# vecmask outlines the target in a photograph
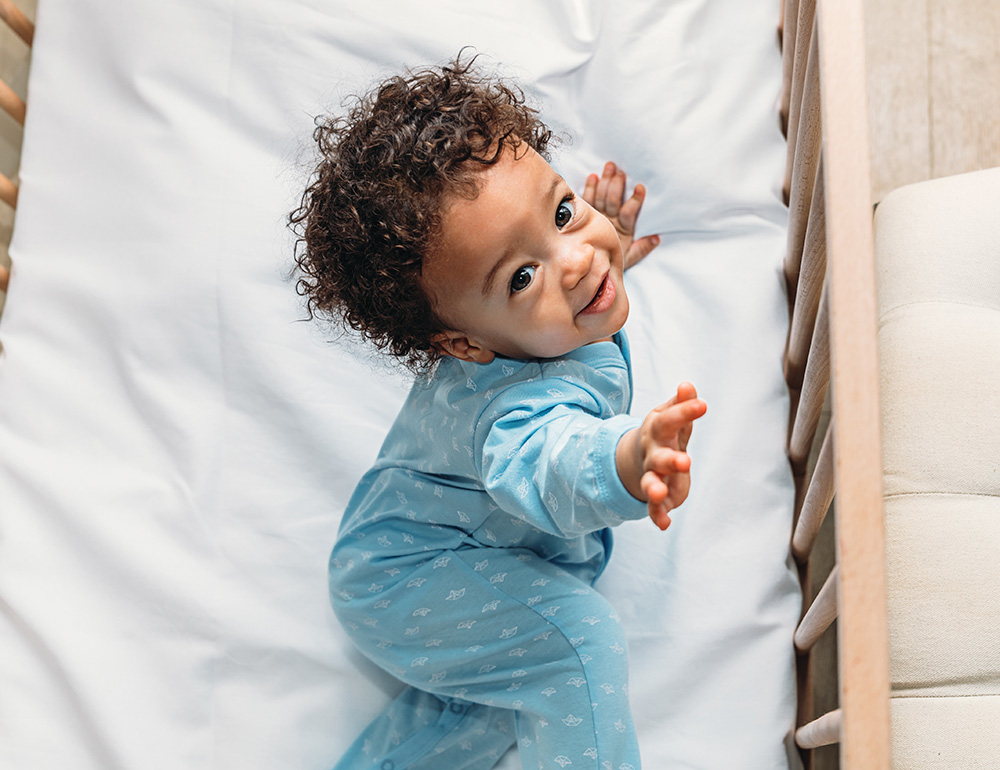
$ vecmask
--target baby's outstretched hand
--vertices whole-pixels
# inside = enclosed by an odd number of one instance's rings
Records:
[[[626,183],[626,174],[613,163],[609,161],[605,165],[601,177],[594,173],[588,176],[583,193],[583,199],[610,220],[618,233],[624,256],[624,268],[628,269],[649,254],[660,242],[659,236],[651,235],[634,241],[635,226],[647,191],[643,184],[637,184],[630,198],[625,199]]]
[[[690,487],[691,460],[686,450],[694,421],[707,413],[707,404],[699,398],[693,385],[687,382],[679,384],[676,396],[652,410],[644,420],[641,426],[628,434],[620,441],[616,455],[620,477],[633,496],[647,501],[649,516],[662,531],[671,524],[670,512],[686,500]]]

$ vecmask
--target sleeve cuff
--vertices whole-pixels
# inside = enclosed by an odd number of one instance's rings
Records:
[[[639,424],[635,418],[628,415],[620,415],[603,421],[599,437],[599,450],[596,455],[603,459],[597,465],[596,472],[601,498],[613,523],[644,518],[647,513],[646,503],[638,500],[626,489],[618,474],[616,459],[617,446],[623,435]]]

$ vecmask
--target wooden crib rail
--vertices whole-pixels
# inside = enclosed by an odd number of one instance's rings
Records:
[[[34,25],[11,0],[0,0],[0,19],[30,48],[33,42],[34,32]],[[25,103],[8,84],[0,80],[0,107],[18,123],[23,126],[27,112]],[[0,200],[16,210],[18,194],[18,186],[5,175],[0,174]],[[7,292],[9,280],[9,269],[0,263],[0,292]]]
[[[11,0],[0,0],[0,19],[30,47],[32,43],[34,34],[34,25]],[[23,126],[25,121],[26,109],[25,103],[8,84],[0,80],[0,107],[5,111],[18,123]],[[4,175],[0,173],[0,199],[11,207],[16,209],[17,195],[17,186]],[[5,276],[0,273],[0,282]],[[6,288],[0,285],[0,289]]]
[[[0,108],[4,109],[16,122],[23,126],[25,120],[26,106],[23,100],[4,82],[0,79]]]
[[[33,44],[34,29],[34,25],[14,3],[10,0],[0,0],[0,20],[4,21],[29,47]]]
[[[18,193],[18,188],[11,180],[4,175],[0,173],[0,199],[12,208],[16,208]]]
[[[782,11],[783,85],[782,108],[789,148],[785,191],[790,208],[789,244],[785,267],[792,307],[785,371],[794,405],[788,452],[800,491],[801,506],[791,544],[796,560],[805,564],[835,491],[836,566],[804,616],[794,643],[806,653],[837,617],[839,656],[839,708],[812,721],[805,715],[795,737],[803,750],[839,741],[841,767],[853,770],[888,770],[890,766],[888,640],[883,540],[881,447],[876,334],[876,307],[862,0],[785,0]],[[829,386],[831,390],[831,430],[824,438],[812,477],[806,480],[806,467]],[[808,707],[812,693],[800,690],[800,701]],[[809,687],[813,677],[803,676],[799,680]]]

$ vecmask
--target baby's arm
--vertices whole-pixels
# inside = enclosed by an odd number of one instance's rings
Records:
[[[651,235],[638,240],[634,240],[635,227],[646,193],[645,185],[637,184],[631,197],[625,200],[626,174],[613,163],[609,161],[605,166],[600,177],[595,173],[588,175],[582,197],[585,201],[607,217],[614,225],[619,236],[624,256],[624,268],[628,269],[649,254],[660,242],[659,236]]]
[[[644,420],[641,426],[630,431],[621,438],[616,449],[616,462],[620,479],[628,491],[636,498],[647,502],[649,516],[662,531],[670,525],[669,513],[686,499],[689,490],[691,461],[685,450],[691,434],[693,421],[704,415],[707,409],[706,403],[698,398],[694,386],[689,383],[680,383],[676,396],[652,410]]]

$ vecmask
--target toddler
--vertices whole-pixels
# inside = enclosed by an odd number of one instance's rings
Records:
[[[410,367],[418,376],[374,466],[362,478],[349,503],[330,561],[330,592],[335,613],[363,654],[408,685],[401,695],[368,727],[337,765],[338,770],[488,770],[516,740],[523,767],[639,770],[639,752],[629,708],[625,636],[616,612],[592,586],[611,554],[611,526],[648,515],[661,530],[688,494],[690,459],[685,451],[693,422],[707,411],[691,384],[681,383],[675,396],[641,419],[628,416],[632,388],[627,340],[621,330],[629,312],[622,271],[656,247],[656,236],[634,240],[635,224],[646,192],[640,184],[626,201],[626,176],[611,163],[588,179],[580,199],[545,160],[551,134],[517,88],[459,61],[389,79],[357,102],[345,117],[322,122],[314,132],[323,158],[291,221],[301,235],[296,260],[310,312],[331,315]]]

